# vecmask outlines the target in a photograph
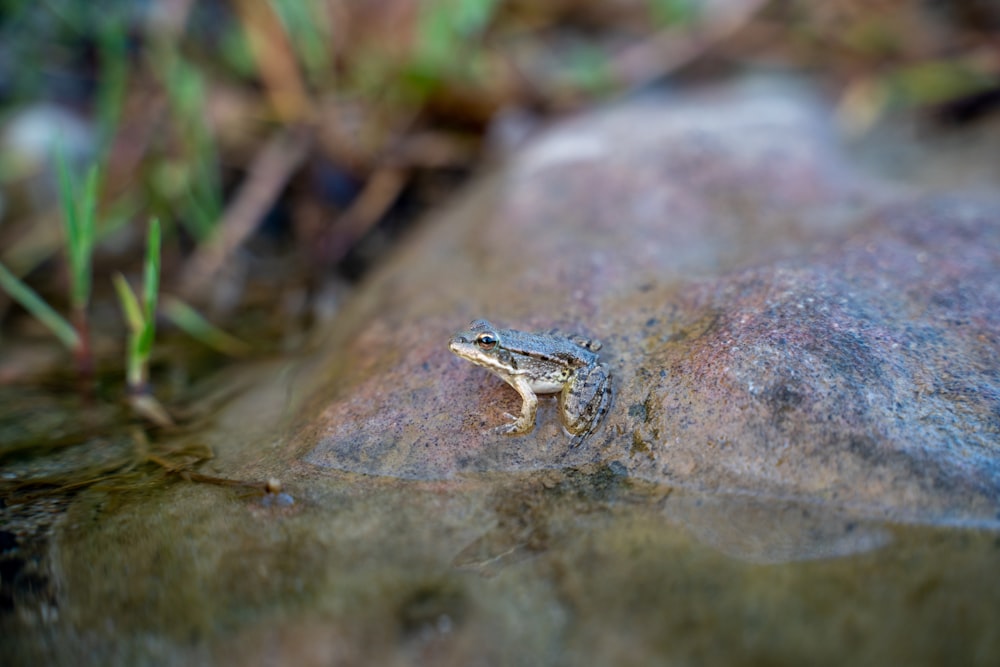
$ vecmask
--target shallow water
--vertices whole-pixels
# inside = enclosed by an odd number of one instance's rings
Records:
[[[51,604],[22,607],[4,616],[4,637],[14,664],[431,664],[818,664],[995,664],[1000,657],[996,612],[1000,611],[1000,534],[988,531],[867,521],[792,503],[695,494],[632,482],[605,468],[517,476],[485,476],[436,483],[397,481],[345,474],[285,480],[293,504],[208,485],[176,484],[155,490],[124,492],[91,489],[76,499],[60,522],[52,572],[57,593]]]

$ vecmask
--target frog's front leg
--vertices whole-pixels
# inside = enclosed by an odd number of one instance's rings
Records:
[[[580,369],[575,379],[564,387],[560,395],[560,415],[567,430],[574,436],[571,446],[575,447],[595,429],[610,407],[612,392],[610,370],[604,364],[596,364],[589,368]]]
[[[526,377],[516,375],[506,380],[520,395],[523,401],[520,415],[512,422],[496,428],[496,432],[513,435],[528,433],[534,428],[538,403],[536,395]],[[509,418],[514,418],[514,415],[506,414]]]

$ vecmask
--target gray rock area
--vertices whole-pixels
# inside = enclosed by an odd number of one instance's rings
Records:
[[[814,109],[796,100],[753,95],[730,97],[707,95],[693,102],[621,108],[568,123],[546,136],[419,237],[370,285],[321,365],[329,374],[294,445],[316,466],[403,478],[438,479],[475,471],[521,471],[606,461],[648,481],[699,489],[793,498],[859,509],[898,519],[996,524],[1000,507],[1000,378],[1000,206],[995,202],[932,198],[855,177],[834,151]],[[550,402],[533,433],[517,438],[490,432],[521,404],[515,392],[482,370],[450,356],[444,346],[451,331],[480,316],[517,328],[584,330],[600,338],[617,383],[615,405],[602,430],[581,447],[571,450]]]

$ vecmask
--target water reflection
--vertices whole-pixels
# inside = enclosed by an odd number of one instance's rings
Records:
[[[679,524],[700,541],[731,557],[754,563],[769,564],[838,557],[867,552],[885,546],[892,538],[891,533],[880,523],[853,516],[846,512],[788,500],[757,498],[746,495],[704,495],[680,492],[671,495],[665,503],[664,516],[672,523]]]

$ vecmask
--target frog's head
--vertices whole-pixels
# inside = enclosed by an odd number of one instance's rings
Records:
[[[490,367],[499,366],[498,353],[502,350],[500,333],[490,322],[483,320],[474,320],[467,329],[454,334],[449,343],[449,349],[456,355],[479,365]]]

